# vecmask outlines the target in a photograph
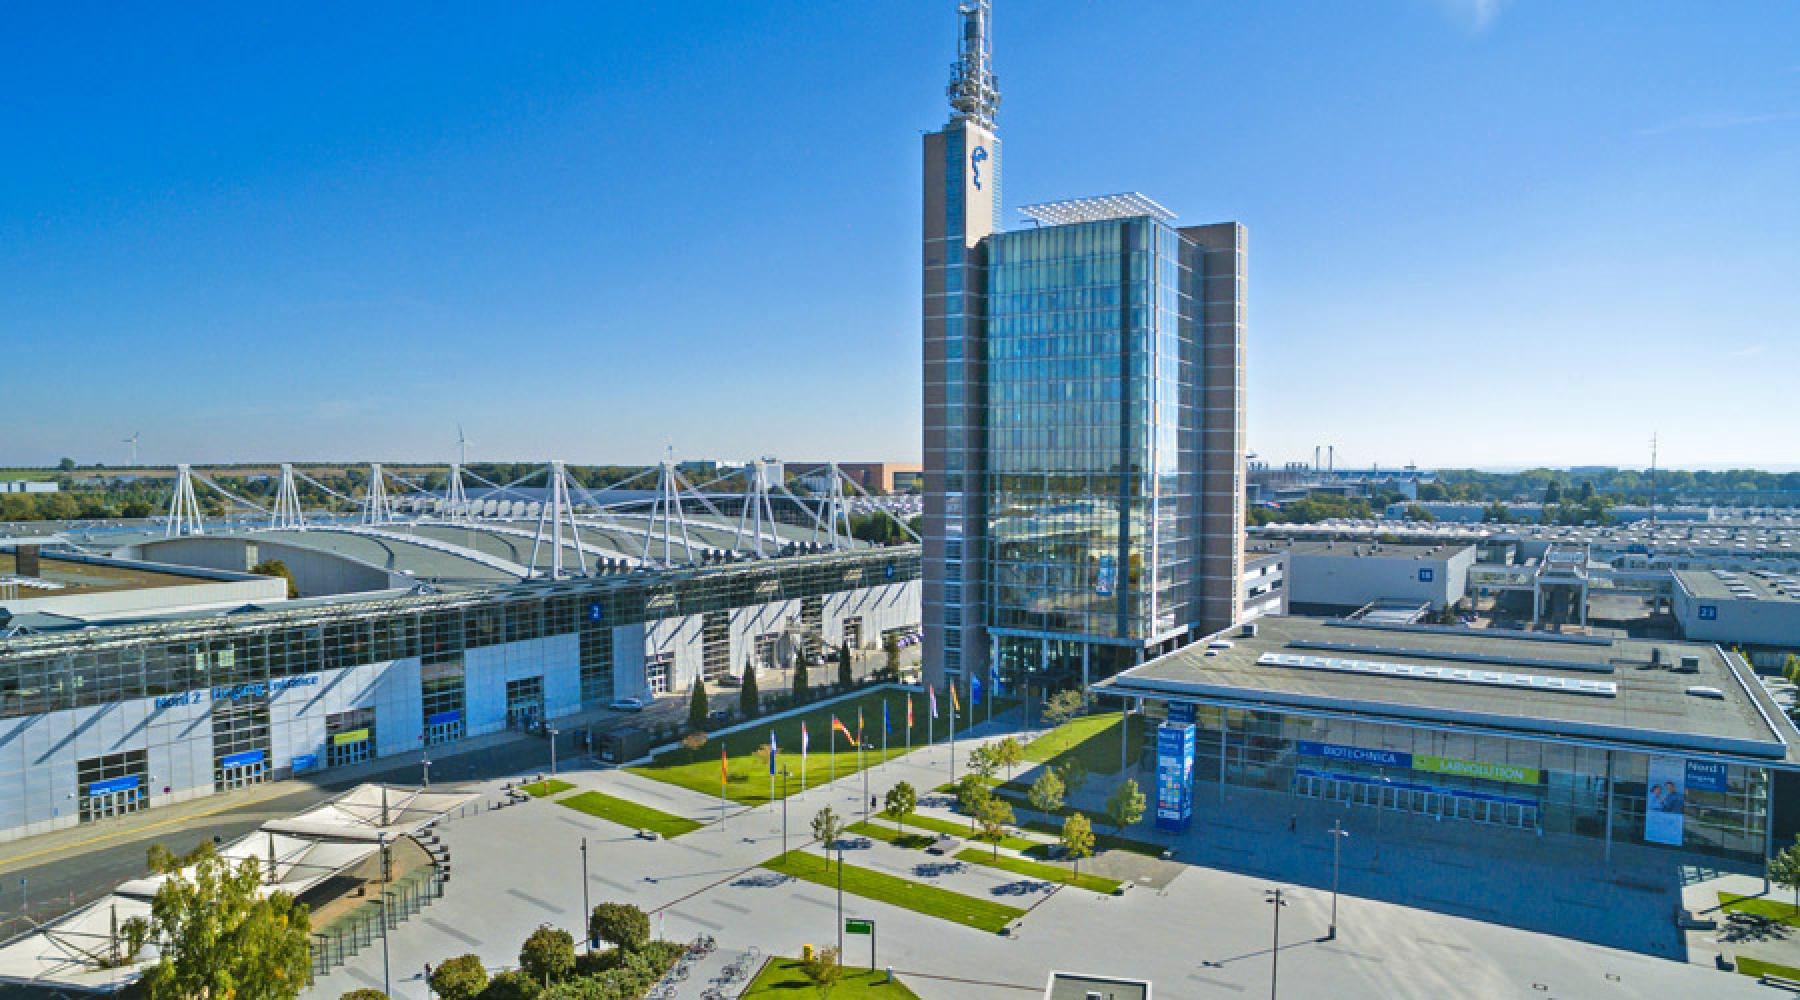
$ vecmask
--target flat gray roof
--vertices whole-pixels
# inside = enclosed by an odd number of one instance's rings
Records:
[[[1692,643],[1584,636],[1568,641],[1552,633],[1498,633],[1448,626],[1390,627],[1303,616],[1267,616],[1257,619],[1254,638],[1235,628],[1219,636],[1229,649],[1198,642],[1092,686],[1097,694],[1218,702],[1269,710],[1343,714],[1403,724],[1490,731],[1529,738],[1611,745],[1633,749],[1711,753],[1764,763],[1800,762],[1792,747],[1800,740],[1756,680],[1714,646]],[[1697,657],[1695,672],[1680,671],[1682,657]]]
[[[1700,570],[1684,570],[1674,573],[1682,586],[1692,597],[1722,601],[1741,600],[1792,603],[1800,600],[1800,575],[1760,570],[1724,571]]]
[[[1441,544],[1396,542],[1296,540],[1285,548],[1292,555],[1409,559],[1416,557],[1447,559],[1475,547],[1471,542],[1453,542]]]
[[[1095,993],[1106,1000],[1151,1000],[1151,984],[1147,981],[1059,972],[1052,971],[1045,995],[1046,1000],[1084,1000]]]

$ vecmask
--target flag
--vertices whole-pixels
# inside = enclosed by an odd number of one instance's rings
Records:
[[[721,779],[722,785],[728,782],[728,761],[726,748],[721,744]]]
[[[860,741],[850,732],[846,725],[842,722],[834,715],[831,723],[833,730],[840,733],[849,741],[852,746],[858,746]]]
[[[859,704],[858,709],[858,723],[856,743],[861,744],[865,728],[863,706]]]
[[[883,705],[883,731],[885,735],[891,733],[891,724],[889,712],[889,704],[884,700]]]
[[[954,682],[952,679],[948,684],[953,715],[960,715],[962,711]]]
[[[803,759],[803,768],[804,766],[804,758],[807,752],[809,745],[809,735],[805,721],[803,720],[801,726],[801,748]]]
[[[934,719],[938,717],[937,701],[935,695],[935,687],[928,687],[929,714],[929,718]]]
[[[978,706],[981,704],[983,692],[983,685],[979,678],[972,676],[970,680],[970,698],[972,706]]]
[[[1003,696],[1004,692],[1001,680],[996,669],[990,666],[990,677],[989,679],[992,695],[996,697]]]
[[[777,767],[778,745],[775,731],[771,728],[769,747],[769,774],[772,776],[776,774]]]
[[[914,719],[913,704],[910,691],[908,691],[906,697],[906,724],[909,731],[913,727]]]

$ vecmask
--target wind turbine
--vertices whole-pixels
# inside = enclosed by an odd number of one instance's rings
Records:
[[[135,468],[137,464],[138,448],[141,432],[135,432],[130,436],[122,441],[131,447],[131,466]]]
[[[466,452],[468,442],[464,433],[463,424],[457,423],[458,434],[459,456],[459,466],[466,466]]]

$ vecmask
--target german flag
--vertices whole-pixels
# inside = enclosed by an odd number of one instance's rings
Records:
[[[834,715],[831,723],[832,729],[842,734],[849,742],[853,747],[859,746],[859,742],[843,722],[842,722]]]

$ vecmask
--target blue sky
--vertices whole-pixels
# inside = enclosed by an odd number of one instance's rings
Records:
[[[453,4],[377,10],[351,5],[11,6],[0,13],[0,463],[125,460],[124,436],[141,430],[144,461],[450,458],[461,421],[477,458],[642,462],[660,456],[917,457],[919,133],[940,126],[955,31],[951,0],[882,3]],[[1642,464],[1655,430],[1667,465],[1794,464],[1800,311],[1800,6],[1790,3],[1432,2],[1207,4],[998,0],[995,22],[1008,205],[1129,189],[1149,193],[1192,223],[1234,218],[1250,227],[1251,447],[1277,462],[1335,443],[1341,464]]]

